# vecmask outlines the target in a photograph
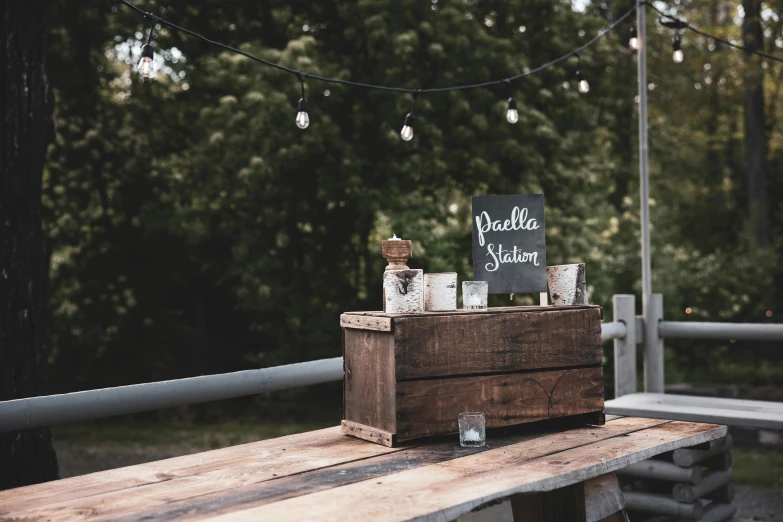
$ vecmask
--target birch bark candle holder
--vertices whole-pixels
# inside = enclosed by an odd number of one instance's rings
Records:
[[[457,273],[433,273],[424,275],[424,311],[452,311],[456,310],[457,302]]]
[[[410,269],[406,270],[388,270],[384,272],[383,287],[385,304],[384,308],[385,312],[394,314],[417,313],[423,312],[424,308],[424,279],[423,270],[419,269]]]
[[[585,268],[584,262],[578,264],[574,264],[550,266],[546,267],[547,284],[553,305],[559,306],[568,305],[584,305],[588,304],[586,287]]]

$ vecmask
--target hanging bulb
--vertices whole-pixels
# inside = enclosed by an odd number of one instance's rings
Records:
[[[629,42],[629,46],[631,49],[638,50],[638,42],[637,31],[636,26],[632,26],[630,30]]]
[[[577,70],[576,74],[578,81],[578,89],[580,93],[584,94],[588,93],[590,88],[588,82],[585,78],[581,70]]]
[[[512,124],[517,123],[519,118],[517,108],[516,100],[512,96],[508,101],[508,108],[506,116],[508,122]]]
[[[407,142],[412,140],[414,134],[413,129],[413,122],[415,118],[414,114],[412,112],[407,114],[404,120],[404,125],[402,129],[400,134],[402,139]]]
[[[141,76],[147,78],[151,77],[153,70],[153,60],[154,52],[152,46],[149,44],[145,44],[142,48],[141,59],[138,65],[138,71]]]
[[[296,118],[296,124],[298,128],[302,129],[306,129],[309,125],[310,121],[308,113],[308,106],[306,98],[301,98],[298,103],[298,112]]]
[[[674,63],[680,63],[683,61],[684,57],[683,53],[681,49],[681,43],[680,36],[676,35],[673,42],[673,55],[672,55]]]

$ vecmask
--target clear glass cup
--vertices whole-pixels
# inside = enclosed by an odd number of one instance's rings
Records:
[[[486,445],[485,430],[485,417],[484,413],[478,412],[467,412],[458,414],[458,420],[460,443],[461,447],[482,447]]]
[[[484,281],[463,281],[462,285],[463,295],[463,311],[487,311],[488,287],[488,282]]]

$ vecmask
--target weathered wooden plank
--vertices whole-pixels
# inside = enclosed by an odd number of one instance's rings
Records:
[[[374,427],[390,433],[396,432],[395,410],[395,390],[394,337],[392,333],[345,329],[344,334],[344,355],[345,367],[344,390],[344,420],[350,421]]]
[[[339,427],[325,429],[174,458],[54,481],[0,492],[0,518],[13,518],[11,514],[64,502],[71,502],[85,497],[92,498],[113,492],[130,499],[145,487],[160,486],[165,490],[173,481],[180,480],[188,483],[196,476],[227,476],[231,478],[222,485],[228,488],[234,479],[244,483],[257,482],[357,459],[361,459],[398,451],[342,435]]]
[[[553,490],[580,482],[589,477],[612,472],[627,465],[682,446],[689,446],[726,435],[726,426],[672,422],[658,426],[560,452],[525,462],[525,456],[536,446],[536,442],[524,442],[441,463],[389,475],[382,481],[370,480],[277,502],[262,507],[231,511],[228,515],[216,517],[215,520],[300,520],[303,515],[317,512],[320,521],[366,520],[385,521],[409,520],[428,521],[452,520],[478,506],[519,493]],[[597,433],[606,428],[592,428]]]
[[[218,513],[229,513],[237,509],[263,505],[293,497],[364,481],[374,480],[382,482],[384,476],[434,463],[443,462],[489,450],[491,448],[461,448],[453,441],[409,447],[402,451],[282,478],[275,479],[273,483],[261,483],[155,506],[142,510],[136,510],[127,516],[118,517],[118,513],[112,512],[112,520],[131,522],[141,519],[150,519],[159,522],[180,519],[184,514],[193,519],[212,516]],[[568,448],[642,429],[638,423],[612,426],[598,434],[598,438],[586,429],[562,431],[548,429],[544,432],[538,431],[508,435],[493,441],[492,448],[502,448],[524,441],[537,440],[536,449],[524,457],[528,460]],[[656,425],[667,421],[654,421],[645,420],[643,426]]]
[[[352,436],[389,447],[392,447],[395,441],[395,437],[394,434],[375,428],[354,422],[343,420],[341,424],[342,432],[343,434]]]
[[[606,412],[612,414],[641,416],[699,422],[715,423],[756,428],[783,429],[783,403],[775,402],[707,397],[681,396],[660,393],[637,393],[626,395],[606,402]]]
[[[86,518],[171,520],[183,517],[205,517],[220,512],[229,512],[234,508],[262,505],[283,499],[376,478],[433,463],[442,462],[491,450],[461,448],[452,441],[393,450],[344,436],[336,436],[334,427],[317,446],[328,451],[334,448],[345,459],[341,462],[334,457],[292,444],[300,435],[273,439],[280,443],[273,451],[247,454],[242,461],[233,461],[231,467],[206,472],[199,475],[172,476],[169,481],[144,485],[101,494],[96,488],[94,495],[83,494],[70,500],[66,494],[58,500],[28,504],[27,509],[13,510],[1,515],[51,518],[59,520],[82,520]],[[527,432],[505,436],[493,442],[493,447],[500,448],[525,441],[532,447],[523,457],[527,460],[570,448],[666,423],[659,420],[635,419],[631,421],[622,420],[600,428],[582,428],[559,432],[555,430]],[[341,449],[340,440],[347,442],[355,459],[348,458]],[[177,469],[176,462],[189,457],[166,460],[172,473]],[[94,474],[89,477],[109,476],[116,470]],[[45,484],[28,488],[32,490],[48,488]],[[74,478],[50,484],[69,483]]]
[[[500,427],[601,410],[603,405],[603,391],[602,368],[594,367],[538,372],[397,382],[397,436],[400,441],[426,436],[457,432],[457,418],[459,413],[466,411],[485,411],[488,428]]]
[[[344,328],[350,328],[367,330],[391,332],[392,330],[392,319],[388,317],[378,317],[343,313],[340,317],[340,326]]]
[[[624,505],[623,495],[615,473],[610,473],[589,479],[584,482],[584,498],[586,517],[586,522],[598,522],[623,509]]]
[[[443,376],[464,375],[592,365],[601,364],[602,354],[600,312],[595,308],[539,312],[501,313],[444,316],[436,319],[429,317],[401,317],[394,319],[397,380],[416,379]]]

